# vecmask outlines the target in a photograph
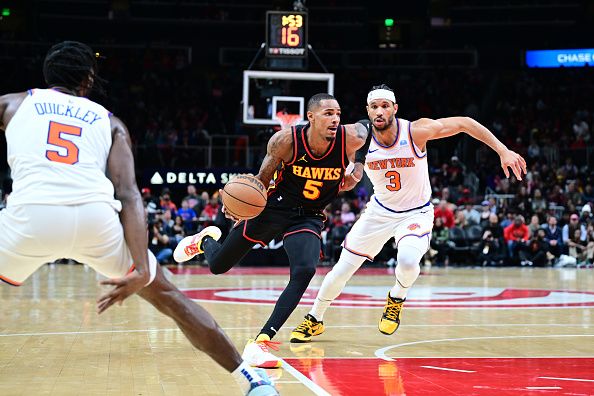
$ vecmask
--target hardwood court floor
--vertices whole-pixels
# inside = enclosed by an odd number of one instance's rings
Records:
[[[392,336],[381,335],[376,328],[386,294],[393,282],[393,269],[363,269],[352,279],[344,293],[323,319],[328,328],[309,345],[291,345],[287,342],[290,331],[306,313],[326,269],[320,268],[302,303],[276,338],[283,342],[277,354],[285,360],[284,369],[268,370],[275,377],[282,395],[523,395],[557,394],[594,395],[594,270],[513,268],[507,269],[433,269],[421,276],[409,296],[401,328]],[[231,377],[202,353],[194,350],[173,323],[137,297],[133,297],[121,307],[113,307],[101,316],[96,315],[94,300],[100,291],[95,273],[84,266],[45,266],[21,287],[0,285],[0,395],[240,395]],[[271,311],[273,302],[287,282],[287,269],[235,269],[226,275],[214,276],[197,267],[173,267],[173,281],[212,313],[241,350],[247,338],[255,336]]]

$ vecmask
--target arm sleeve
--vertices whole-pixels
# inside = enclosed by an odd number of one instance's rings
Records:
[[[364,164],[365,162],[365,158],[369,148],[372,136],[370,125],[369,121],[365,119],[363,120],[356,121],[361,124],[363,125],[367,128],[368,132],[367,138],[365,144],[358,150],[357,151],[355,155],[355,163],[359,163]]]

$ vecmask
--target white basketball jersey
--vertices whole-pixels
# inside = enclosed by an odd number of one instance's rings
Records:
[[[104,107],[85,98],[69,95],[50,89],[36,89],[30,91],[9,123],[6,130],[7,148],[7,156],[13,182],[13,192],[8,199],[8,206],[29,204],[74,205],[96,202],[108,202],[117,210],[121,210],[121,204],[114,199],[114,186],[105,174],[107,162],[112,142],[111,127],[109,118],[110,114]]]
[[[411,134],[411,121],[396,118],[397,130],[395,141],[389,146],[382,146],[373,135],[366,158],[365,170],[374,187],[374,195],[371,199],[390,211],[401,212],[424,206],[430,202],[431,190],[426,152],[422,152],[413,142]]]

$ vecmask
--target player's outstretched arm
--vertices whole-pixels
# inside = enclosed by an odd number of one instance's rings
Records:
[[[416,145],[424,151],[426,144],[429,140],[440,139],[455,135],[459,133],[464,132],[487,145],[498,153],[505,176],[509,178],[510,174],[508,168],[510,168],[518,180],[522,180],[522,173],[527,174],[526,162],[520,155],[510,150],[485,127],[475,120],[469,117],[449,117],[436,120],[425,118],[420,119],[413,122],[411,128],[411,134]]]
[[[267,189],[274,176],[274,174],[282,163],[288,163],[292,161],[294,155],[293,148],[293,137],[291,129],[283,129],[283,130],[276,132],[270,139],[267,146],[267,152],[260,168],[259,172],[256,176],[264,185]]]
[[[371,136],[368,132],[368,128],[360,120],[357,123],[344,125],[347,132],[347,154],[350,162],[354,163],[354,167],[350,174],[346,175],[341,190],[346,191],[351,190],[360,181],[363,176],[364,168],[365,155],[369,147]]]
[[[98,312],[101,313],[114,303],[119,302],[142,289],[150,279],[147,248],[148,244],[147,230],[143,203],[136,184],[133,155],[131,148],[131,140],[127,129],[123,122],[112,115],[111,120],[113,141],[107,164],[109,176],[114,186],[116,198],[122,202],[122,209],[120,217],[123,226],[125,239],[133,259],[136,270],[121,278],[102,281],[101,284],[116,286],[111,291],[98,298]]]

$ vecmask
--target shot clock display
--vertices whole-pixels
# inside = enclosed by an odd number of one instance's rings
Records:
[[[267,24],[266,47],[266,56],[271,57],[302,58],[306,57],[307,53],[307,13],[288,11],[268,11],[266,15]]]

